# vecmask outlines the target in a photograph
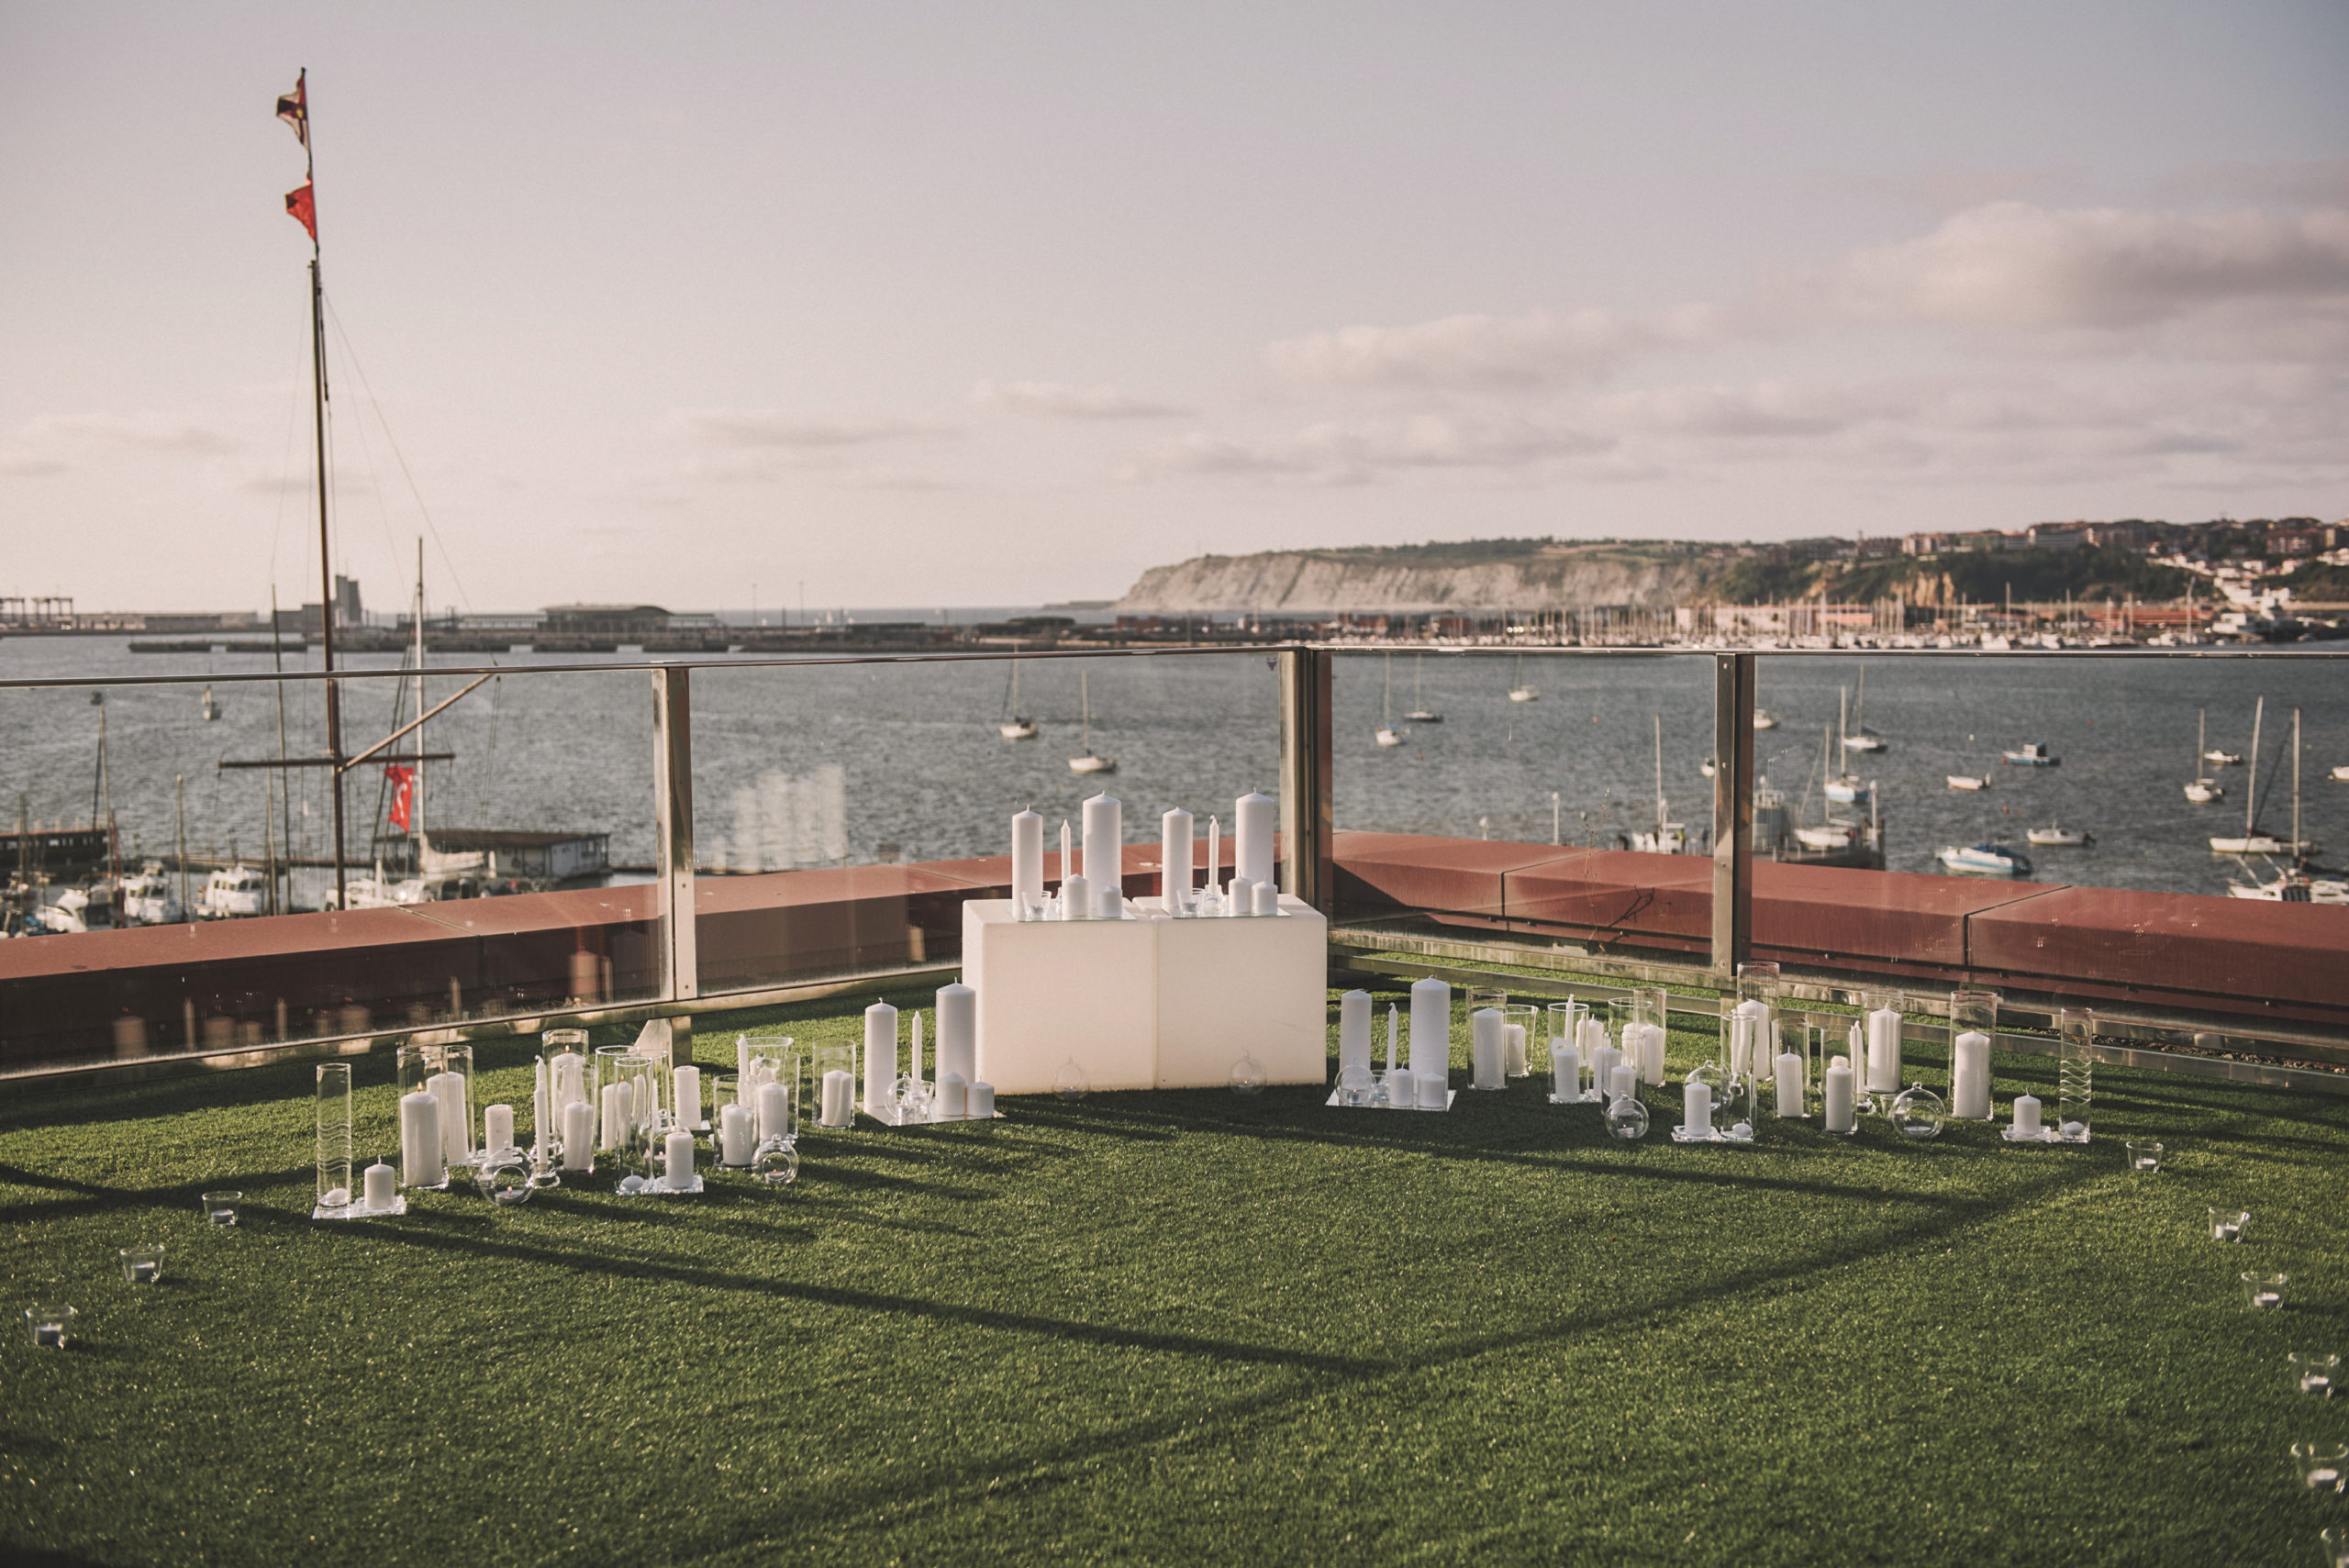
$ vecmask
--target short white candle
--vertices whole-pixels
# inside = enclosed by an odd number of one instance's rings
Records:
[[[443,1142],[440,1123],[438,1096],[425,1089],[404,1095],[400,1102],[400,1122],[403,1184],[412,1186],[437,1186],[443,1177]]]
[[[933,1120],[957,1120],[964,1118],[967,1113],[967,1084],[959,1073],[941,1071],[937,1083],[937,1092],[933,1099]]]
[[[1269,878],[1255,884],[1252,889],[1252,913],[1261,917],[1279,915],[1279,895],[1276,884]]]
[[[1579,1096],[1581,1063],[1577,1048],[1560,1040],[1551,1046],[1553,1097],[1563,1100],[1575,1098]]]
[[[1408,1051],[1409,1069],[1415,1076],[1429,1073],[1448,1076],[1450,1048],[1451,986],[1431,975],[1411,985]]]
[[[826,1127],[836,1129],[849,1126],[852,1118],[853,1098],[853,1079],[845,1070],[834,1069],[824,1073],[822,1092],[823,1122]]]
[[[1824,1126],[1827,1131],[1834,1133],[1852,1133],[1856,1126],[1856,1093],[1855,1075],[1846,1056],[1835,1056],[1823,1074]]]
[[[1803,1065],[1800,1058],[1791,1053],[1781,1053],[1775,1060],[1776,1112],[1780,1118],[1798,1118],[1805,1114],[1802,1099],[1801,1073]]]
[[[673,1073],[674,1091],[677,1120],[682,1127],[688,1129],[699,1129],[704,1123],[701,1095],[700,1070],[696,1065],[677,1066]]]
[[[396,1173],[391,1165],[379,1162],[365,1168],[362,1176],[363,1207],[374,1211],[389,1210],[395,1202]]]
[[[1253,884],[1244,878],[1235,874],[1229,885],[1224,913],[1228,916],[1238,917],[1252,915],[1253,910]]]
[[[1503,1059],[1505,1023],[1504,1015],[1497,1008],[1478,1008],[1472,1016],[1472,1084],[1479,1090],[1495,1090],[1503,1087]]]
[[[564,1107],[562,1116],[563,1160],[562,1169],[573,1172],[587,1172],[593,1169],[595,1147],[595,1110],[584,1098],[574,1100]]]
[[[1701,1080],[1686,1084],[1684,1087],[1684,1129],[1691,1133],[1709,1132],[1711,1129],[1711,1103],[1709,1084]]]
[[[1093,893],[1094,913],[1097,918],[1118,919],[1123,917],[1124,902],[1120,885],[1117,884],[1097,884]]]
[[[1430,1071],[1412,1074],[1417,1088],[1416,1102],[1419,1108],[1424,1110],[1443,1110],[1449,1104],[1448,1072]]]
[[[2013,1103],[2013,1130],[2020,1137],[2038,1137],[2043,1132],[2042,1118],[2042,1102],[2035,1096],[2024,1095],[2017,1097]]]
[[[514,1113],[512,1106],[501,1104],[486,1106],[484,1110],[484,1147],[491,1151],[503,1151],[514,1148]]]
[[[729,1104],[720,1107],[718,1127],[720,1157],[723,1163],[730,1167],[744,1167],[750,1163],[754,1145],[752,1111],[739,1104]]]
[[[1064,876],[1061,888],[1062,919],[1068,920],[1090,918],[1092,911],[1092,894],[1086,879],[1081,873]]]
[[[984,1081],[974,1081],[969,1085],[966,1105],[966,1115],[972,1118],[992,1118],[996,1114],[996,1093],[994,1085]]]
[[[1508,1076],[1527,1076],[1527,1036],[1525,1025],[1511,1022],[1504,1024],[1503,1060],[1503,1072]]]
[[[694,1177],[695,1139],[690,1132],[680,1129],[667,1134],[664,1140],[665,1157],[665,1176],[670,1188],[681,1190],[689,1186]]]

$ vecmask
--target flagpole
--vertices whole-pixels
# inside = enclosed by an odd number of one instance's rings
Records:
[[[346,907],[344,771],[341,755],[339,683],[334,682],[336,606],[331,569],[328,457],[324,420],[327,397],[320,243],[312,219],[313,259],[310,264],[313,325],[314,420],[321,579],[321,643],[324,668],[328,677],[325,686],[328,753],[333,786],[334,867],[337,909]],[[315,193],[314,128],[306,106],[306,68],[301,71],[306,183]]]

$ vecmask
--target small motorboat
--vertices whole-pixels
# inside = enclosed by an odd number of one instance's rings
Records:
[[[242,864],[213,870],[197,897],[196,913],[200,918],[210,919],[258,917],[263,913],[267,884],[260,871]]]
[[[2033,868],[2028,857],[2006,845],[1986,842],[1968,847],[1943,847],[1936,856],[1941,863],[1952,871],[1978,874],[2029,875]]]
[[[1395,747],[1403,745],[1405,737],[1390,726],[1382,726],[1375,733],[1375,743],[1381,747]]]
[[[171,881],[165,876],[160,862],[149,861],[138,873],[125,878],[121,884],[121,908],[125,921],[139,925],[178,924],[185,921],[186,914],[173,895]]]
[[[1859,824],[1831,819],[1824,824],[1797,827],[1796,837],[1802,845],[1812,850],[1828,851],[1846,849],[1857,840]]]
[[[1630,836],[1631,848],[1636,851],[1649,853],[1685,854],[1688,850],[1689,840],[1686,825],[1678,822],[1660,823],[1655,828],[1634,831]]]
[[[2184,787],[2184,796],[2189,803],[2209,804],[2223,799],[2225,793],[2223,786],[2207,776],[2189,781]]]
[[[2334,878],[2316,878],[2299,871],[2288,871],[2267,883],[2230,883],[2228,895],[2242,899],[2339,905],[2349,905],[2349,881]]]
[[[1991,787],[1987,777],[1982,777],[1952,773],[1945,776],[1948,787],[1953,790],[1971,792],[1984,791]]]
[[[1753,728],[1758,731],[1772,729],[1777,727],[1779,720],[1765,709],[1757,706],[1753,714]]]
[[[2032,828],[2027,830],[2027,840],[2031,845],[2053,847],[2081,847],[2094,843],[2093,835],[2082,830],[2064,828],[2057,825],[2044,828]]]
[[[2227,751],[2221,749],[2213,748],[2203,751],[2201,762],[2217,766],[2228,766],[2240,765],[2245,761],[2243,754]]]
[[[204,720],[207,722],[216,720],[221,716],[222,708],[215,696],[211,687],[208,684],[204,690],[201,701],[201,710]]]
[[[2060,759],[2051,753],[2045,744],[2039,742],[2028,742],[2019,748],[2006,751],[2002,754],[2003,762],[2012,765],[2035,766],[2060,766]]]
[[[2338,764],[2332,768],[2330,775],[2332,779],[2341,782],[2349,782],[2349,764]]]

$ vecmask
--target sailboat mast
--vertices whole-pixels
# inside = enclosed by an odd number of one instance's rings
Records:
[[[2255,701],[2254,732],[2245,792],[2246,801],[2246,817],[2244,837],[2247,841],[2253,834],[2253,820],[2257,797],[2256,775],[2262,719],[2264,716],[2264,695]]]
[[[328,394],[325,364],[321,249],[314,229],[312,260],[309,265],[313,322],[314,427],[321,582],[321,642],[323,667],[328,676],[325,694],[328,768],[333,780],[334,870],[338,908],[345,906],[345,800],[339,686],[331,677],[335,665],[335,609],[329,526],[328,477],[325,414]],[[315,189],[314,122],[307,117],[306,103],[305,125],[306,183]]]
[[[2292,840],[2288,852],[2296,861],[2300,852],[2301,825],[2300,775],[2301,768],[2301,739],[2300,710],[2296,706],[2294,710],[2293,751]]]
[[[425,632],[424,541],[419,535],[417,543],[417,576],[413,626],[417,722],[415,733],[416,769],[415,786],[411,821],[416,848],[416,874],[421,876],[424,873],[426,784],[426,738],[423,717],[429,713],[425,677]]]
[[[1667,811],[1663,786],[1661,751],[1661,715],[1654,715],[1654,767],[1658,845],[1659,850],[1664,849],[1664,838]]]

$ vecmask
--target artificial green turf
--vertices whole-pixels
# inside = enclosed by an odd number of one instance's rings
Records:
[[[1313,1088],[1017,1099],[989,1126],[807,1135],[800,1185],[779,1195],[716,1174],[700,1199],[618,1199],[601,1176],[503,1211],[468,1195],[422,1196],[401,1220],[313,1225],[308,1066],[112,1087],[16,1092],[0,1118],[1,1302],[61,1294],[83,1311],[68,1352],[34,1351],[19,1318],[0,1351],[0,1541],[92,1562],[1444,1562],[2223,1563],[2314,1561],[2318,1528],[2349,1514],[2300,1493],[2286,1449],[2298,1437],[2349,1438],[2349,1404],[2295,1396],[2284,1352],[2344,1343],[2342,1216],[2349,1110],[2337,1099],[2101,1068],[2092,1148],[2011,1148],[1977,1126],[1904,1147],[1880,1120],[1849,1141],[1765,1120],[1753,1149],[1671,1146],[1679,1087],[1649,1091],[1656,1129],[1642,1146],[1610,1144],[1594,1107],[1552,1108],[1538,1077],[1438,1115],[1331,1110]],[[391,1142],[391,1062],[360,1062],[362,1156]],[[528,1103],[529,1046],[484,1048],[489,1096]],[[803,1038],[852,1038],[862,999],[779,1012]],[[162,1284],[122,1284],[113,1249],[146,1238],[167,1245]],[[2235,1280],[2254,1265],[2294,1276],[2287,1310],[2253,1314]],[[2051,1059],[1999,1057],[1997,1094],[2054,1093]],[[2246,1246],[2207,1240],[2203,1209],[2225,1202],[2254,1211]],[[205,1227],[195,1195],[220,1184],[248,1195],[236,1229]],[[2121,1140],[2150,1134],[2171,1150],[2158,1175],[2127,1173]],[[1675,1068],[1712,1051],[1710,1037],[1675,1032]],[[732,1055],[704,1022],[702,1061]]]

